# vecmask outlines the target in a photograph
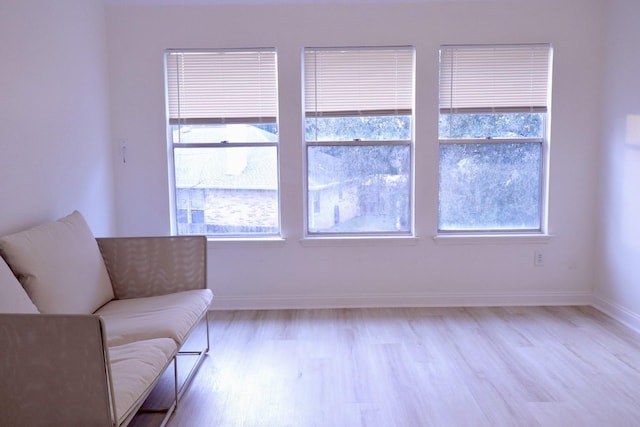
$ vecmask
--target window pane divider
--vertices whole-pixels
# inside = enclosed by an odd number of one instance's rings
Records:
[[[306,144],[308,146],[369,146],[373,145],[377,146],[400,145],[412,145],[412,140],[346,140],[342,141],[307,141]]]
[[[247,124],[264,123],[269,124],[278,122],[276,117],[257,116],[253,117],[225,117],[181,118],[169,118],[169,125],[180,125],[184,126],[195,125],[220,124]]]
[[[522,107],[495,107],[479,108],[481,107],[473,108],[462,108],[440,107],[440,114],[450,114],[454,115],[457,114],[461,115],[464,114],[479,114],[522,113],[547,113],[549,109],[545,106],[526,106]]]
[[[261,142],[257,143],[245,142],[213,142],[207,143],[203,142],[195,143],[179,143],[175,142],[177,143],[173,143],[173,148],[221,148],[244,147],[277,147],[279,143],[275,142]]]
[[[489,137],[487,138],[477,138],[455,139],[439,139],[439,142],[445,144],[467,144],[490,143],[509,143],[507,144],[516,143],[544,143],[544,138],[502,138],[493,138]]]

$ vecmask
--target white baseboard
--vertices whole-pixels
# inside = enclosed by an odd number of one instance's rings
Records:
[[[337,295],[333,296],[287,295],[269,296],[215,296],[212,306],[212,310],[286,309],[354,308],[377,307],[452,307],[475,306],[535,306],[568,305],[592,305],[592,294],[588,292],[544,292],[542,293],[452,293],[396,294]]]
[[[640,333],[640,315],[634,312],[626,307],[619,304],[604,297],[594,294],[592,298],[592,305],[597,309],[608,315],[614,319]]]

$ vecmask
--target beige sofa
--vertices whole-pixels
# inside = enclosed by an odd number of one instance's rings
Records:
[[[82,215],[77,211],[65,217],[18,233],[0,237],[0,387],[0,426],[124,426],[129,424],[167,368],[172,367],[175,393],[172,403],[163,409],[166,413],[163,425],[174,410],[184,389],[202,361],[209,348],[207,314],[213,295],[206,287],[206,237],[200,236],[125,238],[94,238]],[[184,353],[193,356],[193,368],[179,387],[176,357]],[[206,333],[200,350],[185,352],[184,344],[196,328],[205,328]]]

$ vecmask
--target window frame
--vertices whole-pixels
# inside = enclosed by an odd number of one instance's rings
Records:
[[[443,113],[442,105],[439,109],[439,118],[444,114],[490,114],[525,113],[537,113],[542,115],[541,137],[526,137],[516,138],[494,137],[462,138],[441,137],[438,130],[438,145],[439,149],[438,160],[438,206],[436,230],[436,237],[477,236],[526,236],[547,235],[548,231],[549,166],[551,98],[553,48],[551,44],[543,43],[539,44],[519,44],[501,45],[497,44],[477,45],[440,45],[440,50],[447,48],[514,48],[547,47],[548,64],[547,73],[546,103],[545,107],[533,106],[528,108],[498,107],[492,109],[482,108],[459,109],[451,107],[448,112]],[[441,175],[442,161],[440,150],[443,145],[470,144],[540,144],[540,153],[539,200],[538,209],[539,228],[479,228],[451,229],[441,228],[441,204],[440,200],[441,188]],[[438,88],[441,97],[442,87]]]
[[[186,233],[190,234],[205,234],[208,239],[223,240],[227,239],[240,240],[270,239],[281,238],[282,226],[280,179],[280,133],[275,134],[277,138],[276,142],[268,141],[255,142],[245,141],[233,141],[185,142],[175,141],[173,136],[174,126],[187,126],[195,124],[254,124],[258,122],[272,123],[259,117],[210,119],[177,119],[178,123],[170,123],[176,119],[171,118],[169,86],[168,58],[171,54],[190,53],[246,53],[273,52],[275,64],[274,80],[275,92],[275,117],[267,117],[274,120],[275,127],[279,129],[278,85],[277,48],[199,48],[197,49],[168,49],[164,50],[165,85],[166,130],[169,182],[170,222],[172,235],[180,235],[178,227],[178,221],[180,214],[178,191],[176,183],[176,149],[204,149],[208,150],[242,148],[275,148],[276,174],[276,190],[277,218],[276,231],[272,232],[220,233]]]
[[[305,47],[302,51],[302,78],[303,82],[302,99],[302,124],[304,193],[303,197],[304,209],[304,239],[333,240],[355,238],[367,238],[367,240],[378,238],[398,238],[415,237],[415,205],[414,201],[415,175],[415,85],[416,76],[415,72],[416,60],[415,62],[416,51],[414,46],[355,46],[333,47]],[[306,129],[306,123],[308,119],[319,119],[329,117],[368,117],[402,115],[408,114],[393,114],[404,110],[385,109],[381,110],[353,110],[332,114],[315,110],[311,115],[306,108],[307,101],[305,89],[305,55],[307,51],[351,51],[400,50],[402,49],[410,49],[412,55],[411,74],[411,108],[408,115],[410,119],[410,133],[409,138],[405,140],[395,139],[383,140],[355,138],[351,140],[318,140],[317,135],[315,139],[307,140]],[[403,146],[408,148],[408,231],[368,231],[360,232],[356,231],[342,232],[310,231],[310,214],[316,211],[316,200],[310,197],[309,182],[309,149],[315,147],[365,147],[367,146]]]

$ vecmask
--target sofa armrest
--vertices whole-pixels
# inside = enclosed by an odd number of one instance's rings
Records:
[[[206,288],[207,241],[205,236],[163,236],[153,237],[96,238],[98,245],[102,254],[114,291],[116,299],[123,299],[162,295],[181,291]]]
[[[109,381],[108,356],[104,342],[104,327],[100,318],[94,315],[28,314],[11,314],[1,313],[0,318],[0,400],[0,425],[11,426],[70,425],[82,425],[109,426],[114,425],[113,407]]]

